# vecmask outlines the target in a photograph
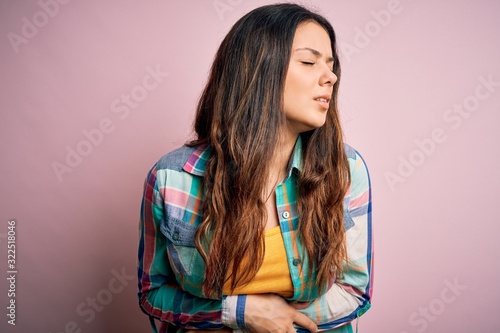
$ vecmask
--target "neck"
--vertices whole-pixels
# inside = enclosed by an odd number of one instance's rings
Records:
[[[273,189],[279,182],[285,178],[289,161],[296,141],[298,137],[298,134],[292,134],[286,131],[282,136],[276,148],[269,171],[268,183]]]

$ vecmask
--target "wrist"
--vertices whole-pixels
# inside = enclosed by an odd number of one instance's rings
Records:
[[[246,295],[237,295],[233,296],[225,296],[222,301],[222,322],[224,325],[233,329],[239,329],[246,328],[245,317]]]
[[[246,297],[248,296],[244,295],[238,295],[236,311],[236,321],[239,328],[246,328],[245,317]]]

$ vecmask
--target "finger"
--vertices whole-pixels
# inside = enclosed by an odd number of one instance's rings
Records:
[[[316,333],[318,329],[316,324],[308,317],[300,312],[296,311],[293,321],[295,323],[307,329],[311,332]]]
[[[306,309],[312,303],[310,302],[292,302],[288,304],[298,310]]]

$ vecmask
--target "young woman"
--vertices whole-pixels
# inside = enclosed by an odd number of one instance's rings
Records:
[[[325,18],[296,4],[278,4],[257,8],[239,20],[224,39],[216,55],[207,84],[199,101],[194,128],[196,139],[162,157],[149,172],[145,184],[141,213],[138,271],[140,308],[149,316],[155,333],[155,319],[160,321],[160,332],[183,330],[218,330],[241,329],[253,332],[294,332],[298,330],[352,332],[350,322],[369,309],[372,290],[371,196],[368,172],[360,155],[352,148],[344,144],[337,106],[340,71],[334,31]]]

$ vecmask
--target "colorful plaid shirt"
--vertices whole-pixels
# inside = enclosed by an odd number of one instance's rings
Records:
[[[150,316],[152,327],[156,331],[154,319],[161,320],[160,332],[174,331],[179,328],[194,329],[214,329],[226,326],[236,329],[244,327],[244,295],[228,296],[221,299],[211,299],[203,293],[204,263],[194,244],[194,234],[203,217],[201,212],[202,194],[201,181],[210,152],[210,146],[188,147],[184,146],[165,155],[150,169],[145,182],[141,213],[138,258],[138,296],[141,309]],[[295,146],[288,169],[288,176],[276,188],[277,209],[294,291],[290,301],[313,301],[309,307],[301,311],[317,323],[320,330],[350,332],[348,323],[357,318],[370,308],[372,291],[373,251],[371,220],[371,195],[369,175],[365,164],[359,153],[349,146],[345,145],[351,174],[352,182],[344,201],[344,223],[350,264],[344,264],[344,276],[337,279],[323,295],[314,284],[315,275],[308,270],[307,260],[300,256],[302,245],[297,235],[299,220],[297,209],[297,176],[302,168],[302,147],[300,136]]]

